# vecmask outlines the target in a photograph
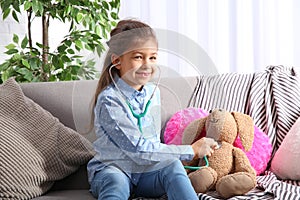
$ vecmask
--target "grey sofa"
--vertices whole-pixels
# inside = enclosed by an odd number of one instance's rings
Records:
[[[209,110],[215,108],[221,108],[233,111],[242,112],[251,115],[254,121],[255,125],[262,129],[269,137],[273,147],[273,155],[276,153],[285,137],[288,133],[292,126],[300,116],[300,94],[299,73],[293,68],[281,66],[269,66],[264,70],[250,74],[241,74],[233,73],[217,75],[194,77],[178,77],[162,78],[160,85],[162,106],[162,128],[171,116],[176,112],[187,107],[199,107],[205,110]],[[90,104],[93,97],[97,81],[80,81],[37,83],[27,83],[21,84],[24,94],[49,111],[65,125],[77,131],[92,142],[96,138],[93,132],[86,134],[90,124]],[[265,172],[257,176],[257,187],[246,195],[229,198],[231,199],[300,199],[300,181],[294,180],[281,180],[268,168]],[[86,165],[83,165],[74,173],[56,182],[49,192],[34,199],[41,200],[85,200],[94,199],[89,192],[89,185],[87,181]],[[213,190],[205,194],[199,194],[199,199],[221,199]],[[269,165],[271,165],[271,159]]]
[[[91,81],[74,81],[38,83],[24,83],[20,85],[25,95],[33,100],[60,120],[65,125],[77,131],[92,142],[95,138],[94,132],[86,133],[90,126],[90,108],[91,103],[97,83],[96,79]],[[185,107],[187,107],[193,91],[197,82],[197,77],[182,78],[178,77],[176,78],[163,78],[160,85],[162,105],[162,124],[164,124],[173,113]],[[42,196],[34,198],[38,200],[68,200],[85,200],[94,199],[90,193],[87,178],[86,165],[80,167],[78,171],[62,180],[56,182],[50,191]],[[177,83],[180,79],[181,83]]]

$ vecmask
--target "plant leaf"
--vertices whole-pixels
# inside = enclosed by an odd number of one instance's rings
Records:
[[[28,72],[24,75],[24,78],[29,81],[33,81],[32,80],[34,77],[32,72],[30,71]]]
[[[13,35],[13,43],[14,41],[17,45],[19,41],[19,39],[18,35],[14,34]]]
[[[17,15],[15,11],[13,9],[12,14],[12,15],[15,20],[15,21],[19,22],[18,16]]]
[[[66,40],[64,43],[69,47],[73,44],[72,43],[70,40]]]
[[[21,44],[21,48],[24,49],[27,47],[29,41],[28,40],[27,36],[25,36],[22,41]]]
[[[27,74],[29,71],[28,69],[24,68],[20,68],[16,71],[19,73],[23,75]]]
[[[39,68],[39,59],[37,58],[33,58],[29,59],[29,65],[32,70],[38,70]]]
[[[4,83],[10,76],[9,77],[10,72],[8,71],[4,71],[2,74],[1,78]]]
[[[13,43],[10,44],[4,47],[9,50],[10,49],[14,49],[16,47],[15,44],[11,44]]]
[[[22,59],[22,63],[26,68],[30,69],[30,66],[28,61],[24,59]]]
[[[0,67],[0,71],[4,71],[8,69],[10,67],[10,63],[9,62],[5,62],[1,64]]]
[[[111,17],[115,20],[119,19],[118,18],[118,17],[117,13],[113,12],[111,12]]]
[[[31,1],[26,1],[24,4],[24,9],[25,11],[29,10],[32,6],[32,5]]]
[[[37,13],[39,9],[38,4],[39,3],[35,0],[33,0],[32,3],[32,9],[34,13]]]
[[[77,46],[79,50],[83,49],[83,46],[81,41],[80,40],[76,40],[75,42],[76,48]]]
[[[67,62],[71,62],[72,61],[68,56],[64,55],[63,55],[61,59],[63,60],[61,61]]]
[[[66,51],[70,54],[75,54],[75,51],[73,49],[69,49]]]
[[[109,10],[109,6],[107,2],[106,1],[102,1],[102,6],[107,10]]]
[[[54,55],[52,58],[52,63],[56,70],[57,69],[63,69],[64,66],[62,61],[61,61],[57,55]]]
[[[2,14],[2,19],[5,20],[8,16],[10,14],[10,10],[12,9],[8,8],[4,10]],[[3,75],[2,76],[3,78]]]
[[[13,5],[14,10],[20,13],[20,8],[19,1],[18,0],[14,0],[12,5]]]
[[[76,16],[76,21],[77,23],[81,23],[83,19],[83,14],[79,12]]]
[[[5,54],[11,55],[19,52],[18,51],[17,49],[10,49],[4,53],[7,53]]]
[[[68,47],[64,45],[62,45],[58,47],[58,52],[62,54],[63,54]]]

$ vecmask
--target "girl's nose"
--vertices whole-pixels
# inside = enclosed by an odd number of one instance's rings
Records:
[[[151,61],[148,59],[144,59],[143,62],[143,67],[148,68],[152,67],[151,66]]]
[[[145,58],[143,61],[143,65],[146,65],[150,63],[150,59]]]

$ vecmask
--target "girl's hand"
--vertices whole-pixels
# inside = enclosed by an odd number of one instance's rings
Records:
[[[205,156],[209,156],[218,148],[218,144],[214,139],[210,138],[209,138],[204,137],[192,144],[192,147],[194,151],[195,155],[193,159],[203,158]]]

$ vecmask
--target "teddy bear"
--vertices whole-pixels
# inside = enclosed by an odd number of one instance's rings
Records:
[[[254,126],[252,118],[248,115],[238,112],[229,112],[223,109],[215,109],[210,111],[208,116],[194,120],[184,129],[182,140],[182,144],[191,144],[204,136],[212,138],[218,142],[219,146],[211,156],[207,157],[208,165],[204,167],[204,159],[193,160],[183,165],[198,166],[203,166],[194,171],[187,170],[191,183],[197,193],[205,193],[210,190],[215,190],[224,198],[229,198],[233,196],[245,194],[256,187],[256,171],[251,165],[245,153],[239,148],[232,146],[237,136],[239,137],[244,148],[247,151],[251,149],[254,137]]]

